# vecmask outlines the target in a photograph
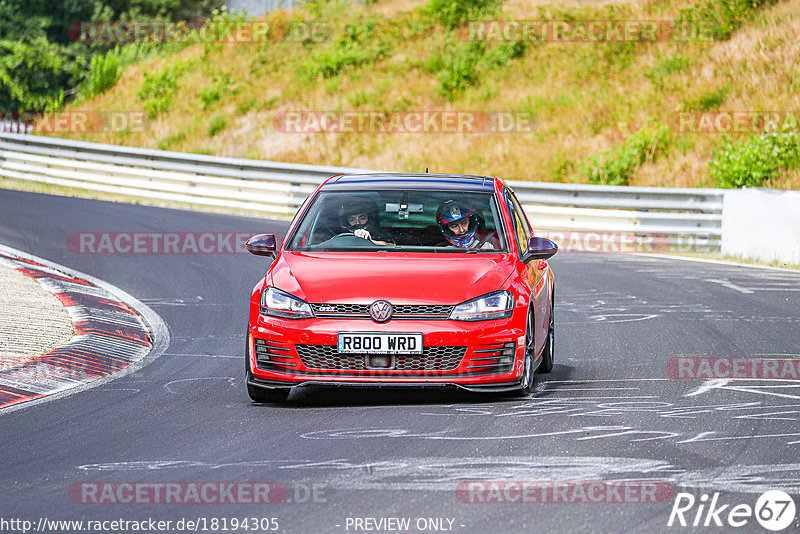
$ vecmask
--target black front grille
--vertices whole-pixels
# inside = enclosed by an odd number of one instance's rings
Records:
[[[422,355],[394,355],[395,366],[386,371],[453,371],[460,365],[467,348],[463,346],[440,346],[438,347],[424,347]],[[367,368],[366,361],[367,354],[339,354],[336,345],[299,345],[295,346],[299,356],[304,365],[310,369],[345,370],[376,370]]]
[[[454,306],[444,305],[395,305],[392,319],[448,319]],[[370,304],[311,304],[314,315],[319,318],[370,318],[369,313]]]
[[[453,306],[433,305],[399,305],[394,307],[395,314],[400,315],[445,315],[449,317],[450,313],[452,312]]]
[[[322,317],[346,315],[352,316],[355,315],[369,316],[369,305],[351,304],[338,304],[334,305],[328,304],[312,304],[311,307],[316,317]]]

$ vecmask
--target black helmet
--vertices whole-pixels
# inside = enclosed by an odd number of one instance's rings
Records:
[[[468,247],[471,243],[477,231],[478,224],[478,220],[474,210],[468,202],[464,202],[453,200],[449,200],[442,203],[437,210],[436,218],[444,237],[453,245],[464,248]],[[448,227],[449,224],[463,220],[468,218],[469,224],[467,232],[461,235],[456,236]]]
[[[369,226],[373,226],[377,223],[378,213],[378,208],[376,203],[372,199],[358,198],[354,198],[346,201],[340,206],[338,213],[340,226],[348,231],[352,231],[365,228]],[[367,221],[363,223],[358,223],[354,225],[350,225],[348,219],[352,215],[367,214]]]

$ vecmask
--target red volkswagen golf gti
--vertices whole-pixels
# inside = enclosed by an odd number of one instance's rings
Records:
[[[336,175],[322,184],[304,203],[291,225],[283,244],[279,246],[273,233],[251,237],[245,247],[254,254],[275,256],[270,268],[251,292],[246,353],[246,382],[249,395],[254,402],[278,402],[286,399],[292,388],[304,385],[391,387],[455,387],[473,391],[530,393],[535,371],[549,372],[553,366],[554,334],[553,305],[554,277],[547,261],[558,249],[552,241],[535,236],[512,189],[498,178],[463,175],[415,174]]]

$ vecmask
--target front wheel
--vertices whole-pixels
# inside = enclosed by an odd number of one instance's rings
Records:
[[[534,381],[534,367],[533,362],[535,355],[535,343],[533,334],[534,330],[533,313],[529,311],[527,321],[525,343],[525,359],[523,373],[520,385],[520,389],[516,390],[515,395],[521,397],[525,397],[532,393]]]
[[[546,342],[542,356],[542,362],[539,367],[539,371],[543,373],[548,373],[552,371],[554,364],[554,300],[552,300],[550,309],[548,333]]]
[[[253,402],[260,403],[276,403],[285,401],[288,397],[290,392],[290,388],[270,389],[264,389],[253,385],[247,384],[247,391],[250,398]],[[249,334],[245,334],[245,378],[246,382],[252,379],[252,374],[250,370],[249,348]]]

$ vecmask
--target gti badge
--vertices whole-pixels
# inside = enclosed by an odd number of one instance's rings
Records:
[[[369,310],[370,315],[373,320],[379,323],[387,322],[392,317],[393,311],[392,305],[388,301],[380,300],[371,304]]]

